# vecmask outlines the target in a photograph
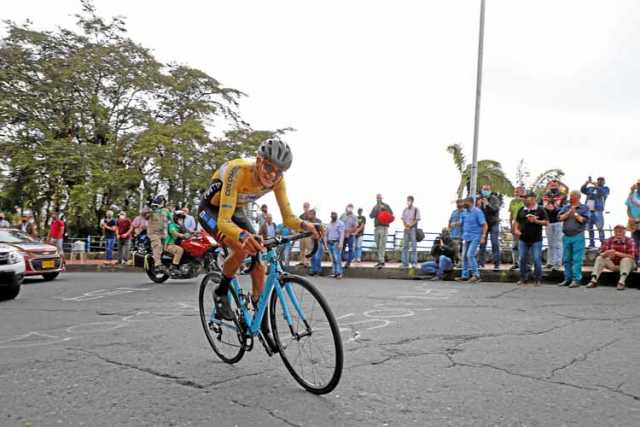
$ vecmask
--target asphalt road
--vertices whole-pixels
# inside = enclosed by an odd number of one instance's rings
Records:
[[[305,392],[294,382],[277,356],[269,358],[259,346],[234,367],[219,362],[206,341],[196,311],[197,280],[153,285],[140,273],[67,273],[54,282],[29,281],[16,300],[0,303],[0,426],[88,425],[93,426],[234,426],[355,426],[417,425],[424,426],[636,426],[640,425],[640,291],[632,289],[617,293],[613,288],[569,289],[549,285],[519,289],[510,284],[465,285],[439,282],[317,279],[316,283],[329,301],[344,330],[345,369],[341,383],[333,393],[320,398]]]

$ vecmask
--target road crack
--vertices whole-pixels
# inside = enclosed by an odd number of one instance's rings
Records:
[[[235,404],[244,408],[251,409],[257,409],[262,411],[266,413],[273,418],[278,420],[290,426],[295,427],[302,427],[302,424],[297,424],[275,413],[277,411],[257,405],[253,405],[249,404],[236,400],[232,399],[231,403]]]
[[[572,360],[567,363],[552,370],[549,378],[553,377],[556,373],[560,371],[568,368],[579,362],[582,362],[588,359],[591,354],[601,351],[617,342],[621,340],[621,338],[617,338],[604,344],[597,347],[572,359]]]

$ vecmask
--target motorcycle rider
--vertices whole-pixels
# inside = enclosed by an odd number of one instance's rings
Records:
[[[166,208],[166,198],[162,195],[158,195],[153,198],[150,206],[151,208],[151,213],[149,217],[147,228],[147,234],[150,240],[155,269],[159,272],[165,272],[161,262],[161,257],[163,249],[163,242],[166,236],[168,227],[168,223],[171,219],[171,214],[170,210]]]
[[[173,255],[172,266],[171,264],[170,274],[173,275],[178,272],[179,266],[184,250],[180,245],[181,240],[190,238],[190,235],[187,231],[184,225],[185,219],[185,213],[178,209],[173,216],[173,220],[169,225],[167,230],[168,234],[165,241],[165,250]]]

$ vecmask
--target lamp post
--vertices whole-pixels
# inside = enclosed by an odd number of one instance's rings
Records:
[[[476,94],[474,128],[473,151],[470,192],[475,202],[477,191],[477,179],[478,167],[477,163],[478,147],[479,124],[480,118],[480,110],[482,79],[483,53],[484,25],[485,7],[485,0],[481,0],[480,15],[479,38],[478,50],[477,69]]]

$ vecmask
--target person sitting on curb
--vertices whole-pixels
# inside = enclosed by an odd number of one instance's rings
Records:
[[[451,237],[448,228],[444,228],[441,233],[435,241],[431,250],[431,255],[434,261],[428,261],[421,266],[421,271],[431,272],[435,272],[434,277],[430,279],[433,281],[444,279],[445,274],[453,271],[454,262],[457,257],[455,243]]]
[[[616,290],[624,290],[626,285],[626,281],[630,273],[636,269],[635,259],[636,255],[635,242],[630,238],[625,236],[625,225],[616,225],[614,228],[614,236],[605,241],[600,250],[600,254],[596,259],[590,282],[586,287],[591,288],[597,287],[598,280],[604,269],[616,272],[620,271],[620,276]]]
[[[543,207],[537,204],[535,193],[531,192],[526,195],[525,204],[518,212],[516,217],[514,234],[518,240],[518,246],[520,273],[519,287],[527,283],[529,274],[529,252],[532,253],[534,268],[534,285],[538,286],[542,284],[542,227],[548,225],[549,222],[547,212]]]
[[[580,191],[571,191],[569,198],[569,204],[565,205],[559,212],[559,218],[563,223],[563,234],[564,280],[558,286],[568,286],[572,288],[576,288],[581,286],[583,261],[585,250],[585,243],[584,232],[590,215],[589,208],[580,201],[581,195]]]

